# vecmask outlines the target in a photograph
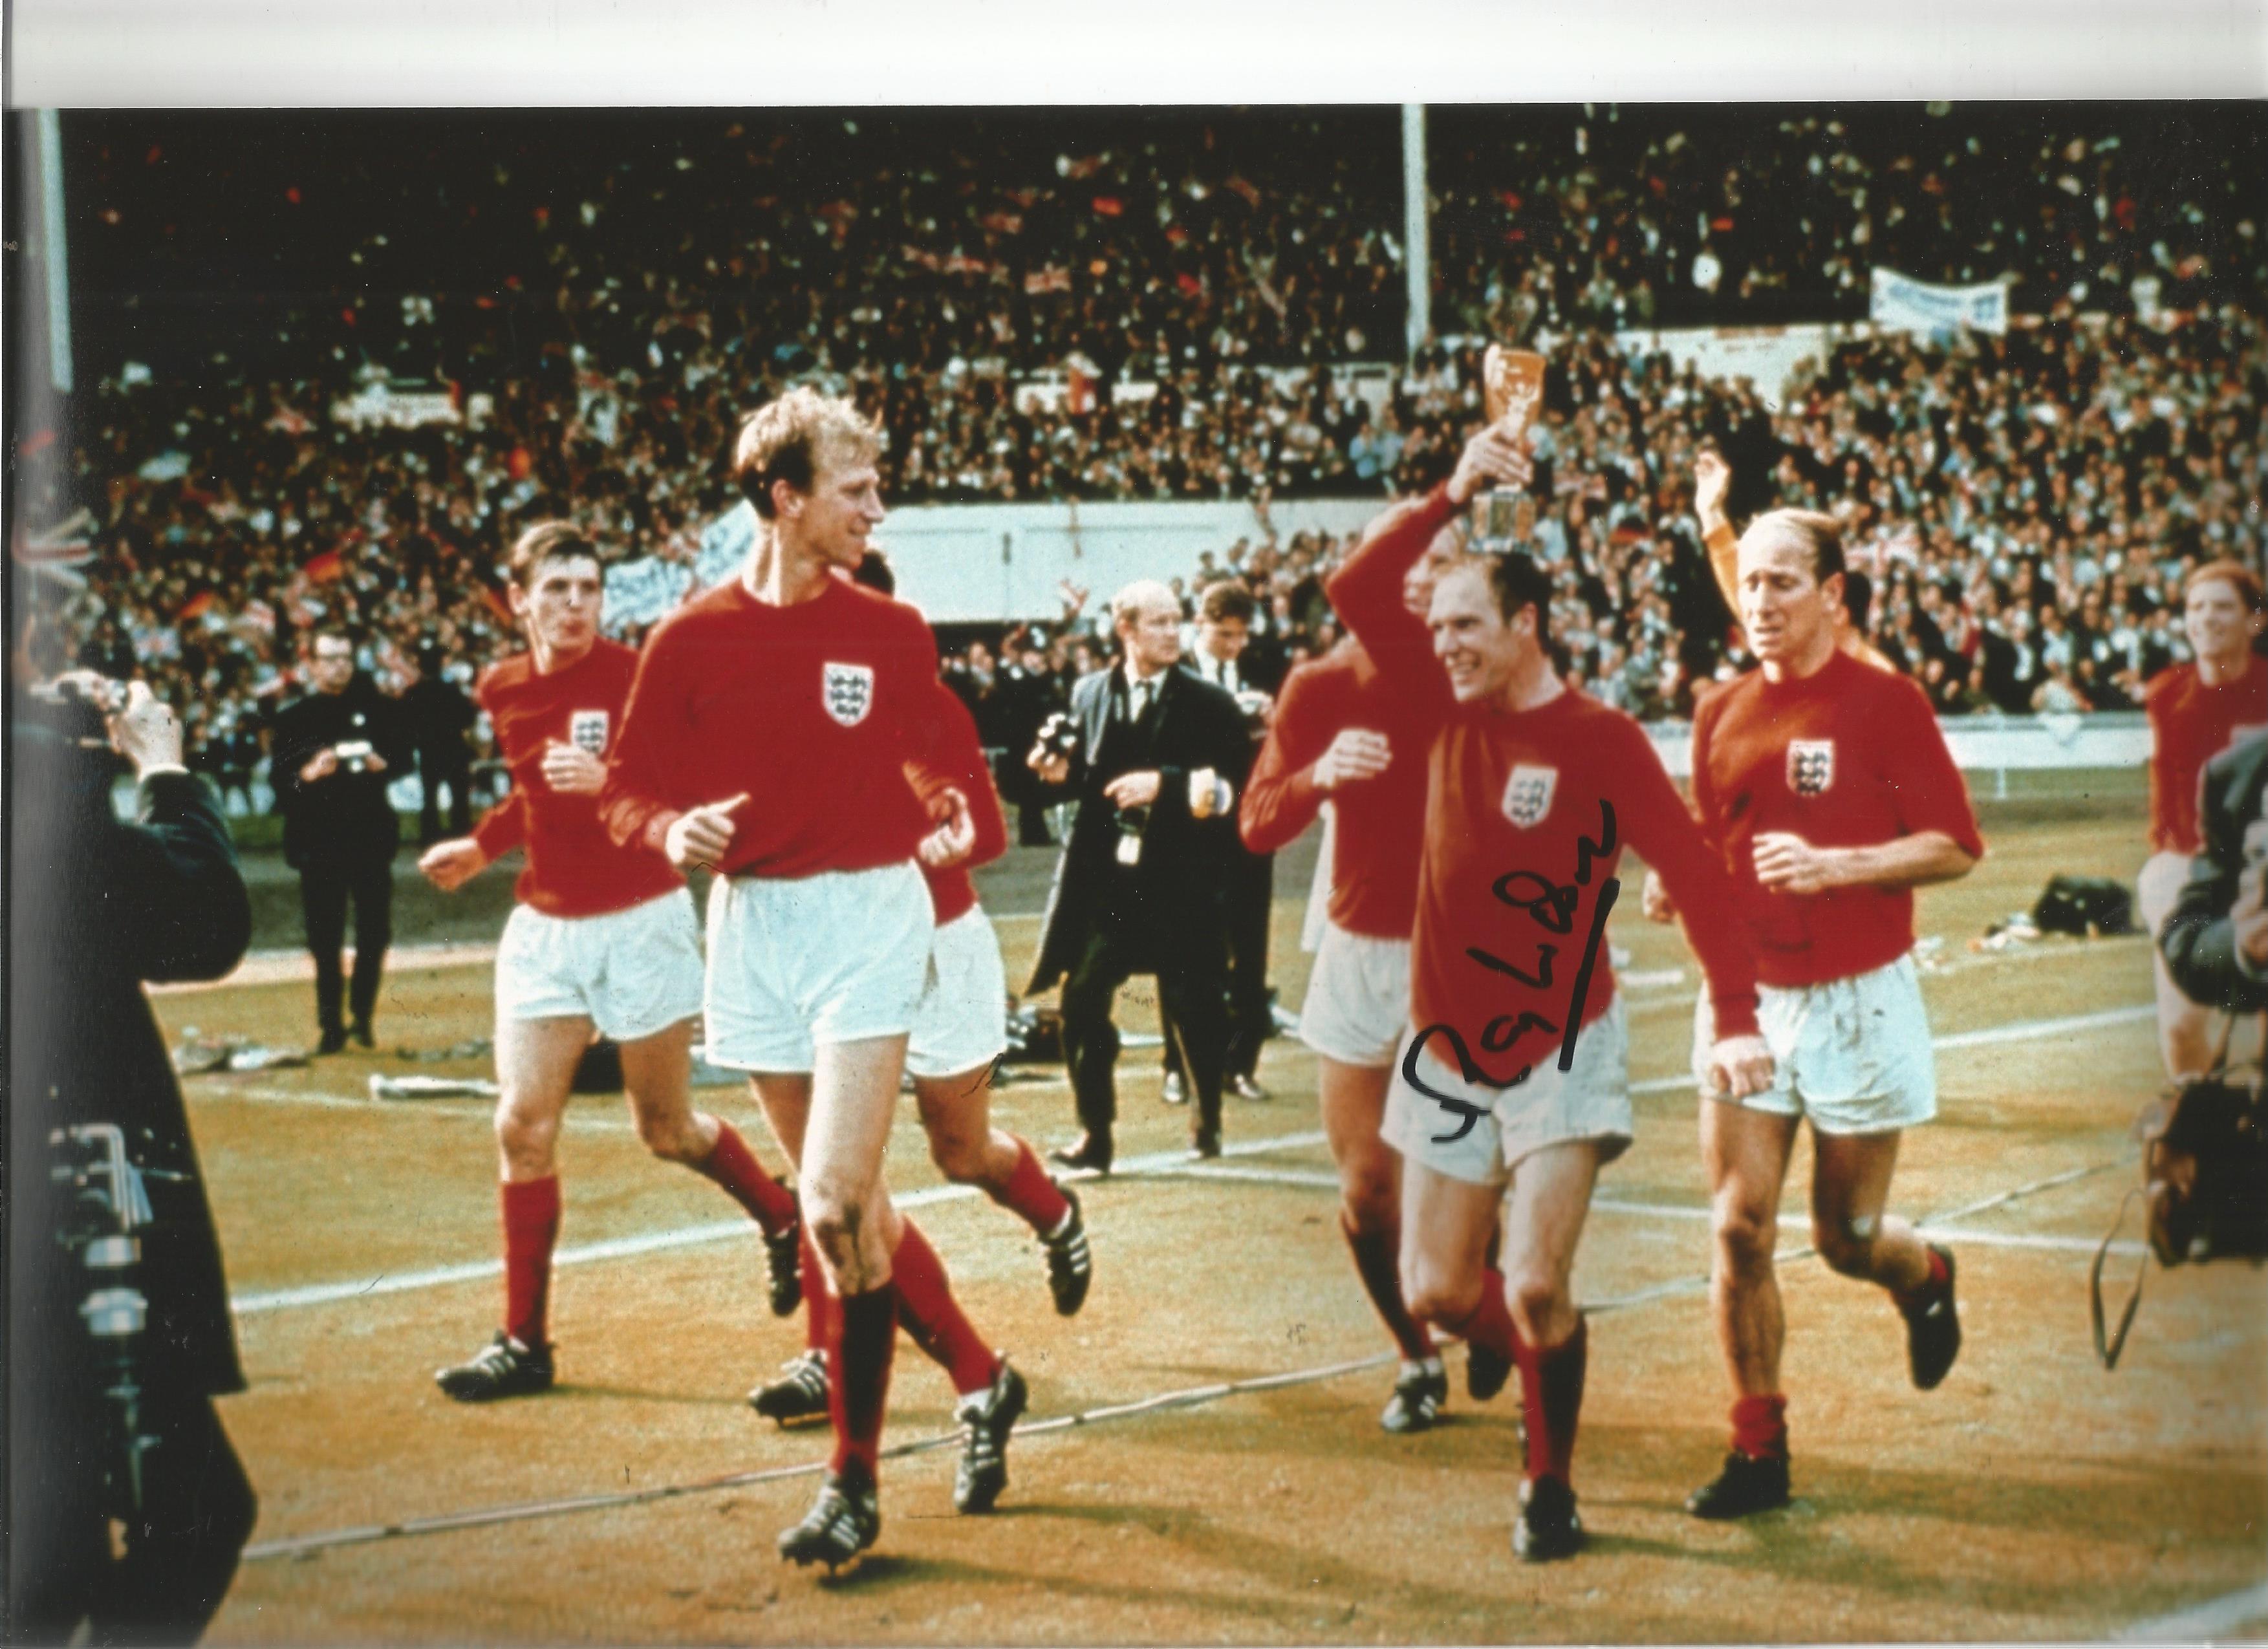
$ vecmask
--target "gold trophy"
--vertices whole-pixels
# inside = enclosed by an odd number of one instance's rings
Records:
[[[1501,425],[1516,439],[1527,433],[1542,402],[1546,362],[1543,354],[1490,344],[1484,356],[1484,387],[1486,415],[1490,423]],[[1475,504],[1473,541],[1476,549],[1500,553],[1524,535],[1520,506],[1528,504],[1528,519],[1532,524],[1533,506],[1524,492],[1512,489],[1495,489],[1480,495]]]

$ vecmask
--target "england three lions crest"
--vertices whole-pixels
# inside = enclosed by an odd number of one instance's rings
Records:
[[[1825,793],[1832,785],[1835,771],[1835,745],[1833,740],[1791,740],[1787,747],[1787,781],[1791,791],[1798,796],[1813,797]]]
[[[874,671],[870,666],[827,663],[823,666],[823,698],[828,715],[845,728],[858,725],[868,715],[873,701]]]
[[[570,719],[570,743],[595,757],[605,755],[609,724],[608,712],[603,710],[572,710]]]
[[[1538,825],[1549,813],[1556,790],[1557,769],[1523,764],[1513,767],[1502,798],[1502,812],[1514,827],[1524,829]]]

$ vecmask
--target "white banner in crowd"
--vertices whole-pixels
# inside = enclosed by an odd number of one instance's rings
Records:
[[[1909,331],[1943,333],[1966,328],[2005,335],[2008,327],[2007,286],[2001,282],[1963,286],[1933,285],[1879,267],[1873,269],[1869,318],[1877,325]]]
[[[655,621],[671,610],[686,593],[695,576],[684,566],[648,556],[608,567],[604,582],[601,624],[610,631]]]

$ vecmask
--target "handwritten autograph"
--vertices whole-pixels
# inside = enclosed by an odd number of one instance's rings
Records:
[[[1526,913],[1548,933],[1564,937],[1572,933],[1583,888],[1591,884],[1594,862],[1615,852],[1618,841],[1612,804],[1600,798],[1601,828],[1598,839],[1578,836],[1572,881],[1562,885],[1533,870],[1514,870],[1496,880],[1491,891],[1500,904]],[[1600,884],[1571,993],[1565,1029],[1528,1009],[1494,1016],[1481,1031],[1481,1052],[1503,1055],[1532,1030],[1562,1036],[1557,1068],[1563,1071],[1571,1069],[1606,924],[1619,892],[1619,880],[1609,876]],[[1453,1143],[1466,1137],[1491,1109],[1427,1085],[1418,1073],[1418,1056],[1434,1036],[1444,1038],[1466,1083],[1504,1091],[1527,1081],[1534,1067],[1530,1063],[1508,1078],[1497,1078],[1482,1066],[1456,1028],[1444,1022],[1425,1027],[1412,1037],[1403,1056],[1402,1075],[1410,1086],[1461,1120],[1452,1132],[1433,1137],[1436,1144]],[[1465,953],[1476,965],[1509,977],[1528,990],[1549,990],[1560,946],[1539,940],[1532,972],[1474,945]]]

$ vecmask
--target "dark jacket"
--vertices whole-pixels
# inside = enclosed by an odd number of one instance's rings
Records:
[[[2238,879],[2248,865],[2268,867],[2268,734],[2245,739],[2208,762],[2201,775],[2199,821],[2204,849],[2191,862],[2191,875],[2161,931],[2160,944],[2174,981],[2191,1000],[2235,1013],[2268,1010],[2268,982],[2239,966],[2232,911],[2238,895]]]
[[[284,844],[286,862],[297,868],[316,860],[361,862],[392,859],[398,843],[398,822],[386,791],[394,782],[410,774],[415,750],[396,703],[380,695],[370,679],[358,674],[336,695],[313,693],[284,710],[276,718],[272,747],[271,781],[284,822]],[[320,750],[345,742],[369,742],[386,762],[383,771],[339,771],[312,783],[301,782],[300,770]]]
[[[479,718],[479,708],[464,690],[438,674],[427,674],[409,688],[399,701],[399,713],[408,736],[416,751],[422,771],[452,772],[468,765],[472,754],[466,737]]]
[[[1235,797],[1222,813],[1200,821],[1189,812],[1189,778],[1196,770],[1209,767],[1235,787],[1252,760],[1242,716],[1233,696],[1178,666],[1161,678],[1148,765],[1161,772],[1160,790],[1143,830],[1139,865],[1131,872],[1134,897],[1165,931],[1178,920],[1220,921],[1219,908],[1228,864],[1238,847]],[[1094,922],[1102,916],[1106,893],[1117,871],[1118,809],[1102,791],[1114,775],[1096,762],[1126,691],[1119,666],[1115,666],[1084,676],[1072,688],[1070,711],[1080,738],[1063,792],[1076,800],[1077,809],[1051,889],[1031,991],[1046,990],[1070,971]]]
[[[8,1079],[10,1353],[11,1385],[21,1393],[43,1383],[23,1379],[26,1356],[52,1359],[86,1337],[76,1307],[86,1291],[85,1276],[64,1262],[55,1237],[70,1210],[48,1177],[51,1130],[105,1122],[122,1129],[133,1162],[143,1170],[154,1224],[144,1233],[139,1285],[151,1303],[144,1349],[151,1370],[174,1388],[210,1395],[242,1389],[219,1247],[181,1095],[141,982],[220,977],[238,963],[249,944],[250,905],[222,817],[202,782],[185,774],[155,775],[141,786],[139,824],[119,822],[108,802],[114,764],[35,727],[14,733],[16,799],[11,870]]]

